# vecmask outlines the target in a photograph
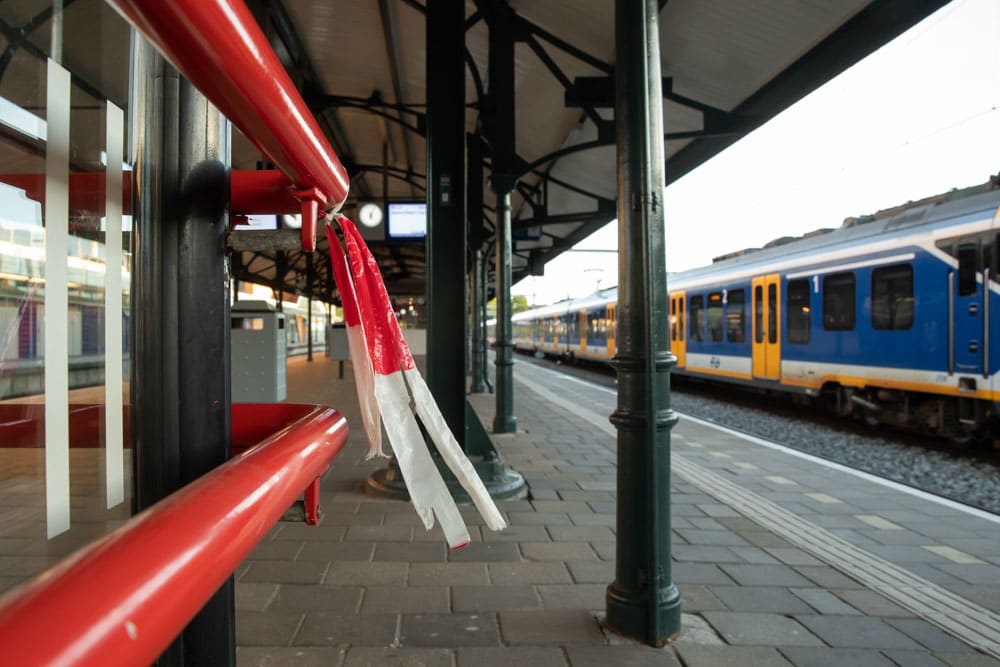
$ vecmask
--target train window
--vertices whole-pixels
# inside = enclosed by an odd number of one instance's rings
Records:
[[[745,330],[745,291],[742,289],[729,291],[726,306],[726,337],[729,342],[742,343],[746,341]]]
[[[806,344],[810,342],[811,326],[810,284],[808,279],[789,280],[787,287],[787,316],[788,338],[789,343]]]
[[[759,285],[754,288],[754,342],[758,344],[763,343],[764,338],[763,325],[764,327],[763,316],[764,303],[763,298],[763,287]]]
[[[722,294],[719,292],[709,294],[708,299],[707,316],[708,336],[708,340],[712,342],[721,342],[723,339],[723,313]]]
[[[690,306],[690,324],[689,339],[693,341],[704,341],[704,297],[700,295],[691,297],[689,304]]]
[[[853,272],[846,272],[825,277],[823,283],[823,326],[825,330],[834,331],[842,331],[853,330],[855,326],[855,277]]]
[[[676,341],[677,339],[677,297],[670,299],[670,310],[671,308],[670,320],[671,340]]]
[[[768,342],[772,344],[777,343],[778,326],[777,321],[778,317],[777,290],[777,285],[773,283],[768,284]]]
[[[914,322],[913,270],[909,264],[875,268],[872,273],[872,309],[871,313],[873,329],[886,330],[910,329]]]
[[[680,342],[685,340],[685,299],[683,296],[679,298],[679,304],[678,308],[679,312],[678,330]]]
[[[976,275],[979,267],[978,256],[978,244],[974,243],[962,243],[957,247],[958,269],[958,284],[959,296],[969,296],[976,294]]]

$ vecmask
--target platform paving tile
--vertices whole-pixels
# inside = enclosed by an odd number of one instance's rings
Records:
[[[394,614],[347,614],[324,612],[306,613],[292,644],[298,646],[373,646],[384,647],[392,644],[396,636],[398,615]]]
[[[560,608],[567,609],[579,609],[600,610],[604,609],[607,585],[608,584],[550,584],[537,586],[538,592],[542,599],[543,606],[548,609]]]
[[[778,564],[735,564],[723,563],[718,566],[729,576],[739,584],[745,586],[780,586],[809,587],[809,581],[800,574],[790,567]]]
[[[1000,666],[1000,661],[986,655],[981,654],[957,653],[949,653],[941,652],[933,655],[950,667],[996,667]]]
[[[550,561],[548,562],[497,562],[488,564],[488,570],[491,582],[495,585],[508,586],[506,585],[568,583],[572,580],[566,563],[559,561]]]
[[[687,644],[682,642],[677,645],[676,650],[686,667],[793,667],[791,663],[781,655],[777,649],[768,647],[709,646],[694,644]]]
[[[278,584],[268,583],[251,583],[237,582],[235,586],[235,609],[242,611],[264,611],[268,606],[276,594],[279,586]]]
[[[353,647],[347,651],[343,667],[453,667],[454,663],[453,651],[447,649],[417,648],[400,647],[393,648]]]
[[[558,561],[581,560],[597,560],[598,556],[588,542],[522,542],[520,547],[525,559],[533,561]]]
[[[534,667],[567,667],[566,654],[559,648],[545,647],[470,647],[456,650],[456,667]]]
[[[603,646],[607,643],[594,615],[584,610],[566,610],[556,609],[536,611],[500,611],[499,616],[499,623],[504,641],[511,645],[559,645],[584,644]]]
[[[674,560],[682,562],[707,563],[724,564],[722,563],[738,564],[746,562],[727,547],[715,546],[676,545],[672,547],[671,553]]]
[[[394,586],[368,586],[365,591],[360,612],[365,614],[396,613],[405,614],[424,613],[443,613],[449,611],[450,607],[448,587],[442,586],[402,587]]]
[[[303,621],[303,614],[299,612],[273,612],[241,611],[236,612],[236,640],[238,645],[247,646],[287,646],[291,644],[293,637]]]
[[[448,552],[448,561],[453,562],[488,562],[521,561],[522,557],[517,543],[509,542],[473,542],[461,549]]]
[[[320,561],[248,561],[250,566],[246,573],[239,580],[243,582],[296,583],[303,584],[319,584],[323,579],[329,567],[329,563]]]
[[[884,649],[921,649],[920,645],[908,636],[881,619],[869,616],[839,616],[803,615],[793,617],[830,645],[836,647]]]
[[[774,614],[739,612],[707,612],[702,615],[716,631],[730,644],[757,646],[822,646],[823,642],[795,620],[782,615]]]
[[[911,618],[909,619],[887,619],[888,623],[931,651],[958,653],[975,653],[974,649],[935,626],[921,619]]]
[[[294,560],[298,553],[304,547],[304,542],[300,540],[276,540],[274,541],[265,541],[258,544],[247,557],[251,560]]]
[[[350,585],[372,586],[377,585],[405,585],[410,564],[406,562],[365,562],[345,561],[330,563],[330,568],[325,579],[326,584],[343,586]]]
[[[571,646],[567,648],[570,664],[574,667],[682,667],[680,663],[674,654],[671,648],[657,649],[636,645],[624,646],[588,647]]]
[[[868,615],[886,618],[894,617],[905,618],[915,616],[912,612],[888,600],[878,593],[865,589],[855,589],[853,590],[831,590],[831,592],[851,606]]]
[[[615,539],[614,533],[610,528],[597,526],[593,527],[583,526],[551,526],[547,529],[554,542],[589,542],[612,541]]]
[[[615,575],[613,562],[605,561],[599,561],[595,562],[587,561],[569,561],[565,563],[569,570],[574,582],[578,584],[599,583],[608,584],[613,580]],[[551,583],[549,582],[537,582],[540,583]]]
[[[903,667],[946,667],[945,663],[933,656],[932,654],[920,651],[890,650],[886,650],[881,652],[896,665]]]
[[[236,653],[236,661],[237,667],[341,667],[344,663],[345,649],[337,648],[291,647],[264,647],[238,646]]]
[[[860,667],[893,667],[894,663],[877,650],[841,648],[783,647],[779,650],[797,667],[837,667],[841,666]]]
[[[533,541],[550,541],[551,537],[549,532],[544,525],[509,525],[502,531],[483,530],[483,542],[510,542]]]
[[[728,611],[727,606],[715,596],[708,587],[694,584],[687,584],[680,587],[682,607],[685,612],[696,613],[700,613],[708,611]]]
[[[442,542],[423,542],[415,543],[393,542],[377,543],[373,559],[375,561],[389,561],[393,562],[406,561],[411,563],[418,562],[443,562],[447,560],[447,545]]]
[[[280,584],[267,607],[268,611],[289,612],[303,612],[324,611],[346,613],[358,611],[363,589],[355,586],[323,586],[292,584]]]
[[[736,586],[708,586],[711,593],[726,605],[730,611],[756,611],[770,613],[790,614],[811,612],[812,608],[785,588],[774,587]]]
[[[544,512],[522,511],[513,511],[508,514],[510,525],[514,526],[535,525],[547,526],[556,525],[563,525],[567,526],[572,525],[569,515],[563,512]]]
[[[450,614],[427,614],[405,615],[401,617],[400,636],[399,640],[402,646],[455,648],[470,646],[499,646],[499,632],[495,616],[488,613],[452,613]]]
[[[821,614],[844,615],[860,615],[859,611],[844,602],[828,591],[818,588],[793,588],[789,591],[801,600],[805,602],[817,612]]]
[[[317,541],[315,542],[307,542],[297,556],[297,560],[302,561],[371,561],[375,548],[375,543],[371,542],[357,543],[334,542],[328,541]]]
[[[452,586],[451,591],[451,598],[452,610],[458,612],[486,612],[504,610],[515,610],[538,609],[543,606],[538,593],[533,586],[518,585],[498,586],[482,585],[484,586]]]
[[[485,585],[490,581],[486,563],[455,563],[451,562],[435,563],[418,562],[410,564],[407,584],[412,587],[433,586],[445,584],[452,585]]]
[[[601,561],[612,561],[616,558],[615,542],[591,542],[590,545]]]
[[[794,570],[821,588],[829,590],[840,590],[861,589],[865,588],[863,584],[828,566],[793,566]]]

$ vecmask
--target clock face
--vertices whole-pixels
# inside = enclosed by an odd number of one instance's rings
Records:
[[[378,226],[382,222],[383,216],[382,210],[380,206],[372,202],[368,202],[361,205],[358,210],[358,215],[359,221],[362,225],[370,228]]]

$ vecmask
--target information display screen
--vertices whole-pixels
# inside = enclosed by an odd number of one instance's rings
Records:
[[[427,231],[427,217],[426,202],[388,202],[387,207],[387,228],[389,238],[402,239],[410,239],[425,238]]]

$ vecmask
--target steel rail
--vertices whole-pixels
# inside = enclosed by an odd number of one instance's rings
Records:
[[[189,484],[44,573],[0,598],[0,653],[5,664],[104,666],[151,664],[304,490],[316,491],[313,484],[348,440],[348,426],[342,414],[325,406],[285,404],[248,404],[234,406],[234,447],[257,440],[261,443]]]
[[[320,212],[340,207],[346,199],[349,187],[348,175],[260,28],[242,0],[107,0],[110,4],[147,39],[271,160],[295,185],[294,195],[302,204],[302,247],[307,253],[315,250],[316,221]]]

